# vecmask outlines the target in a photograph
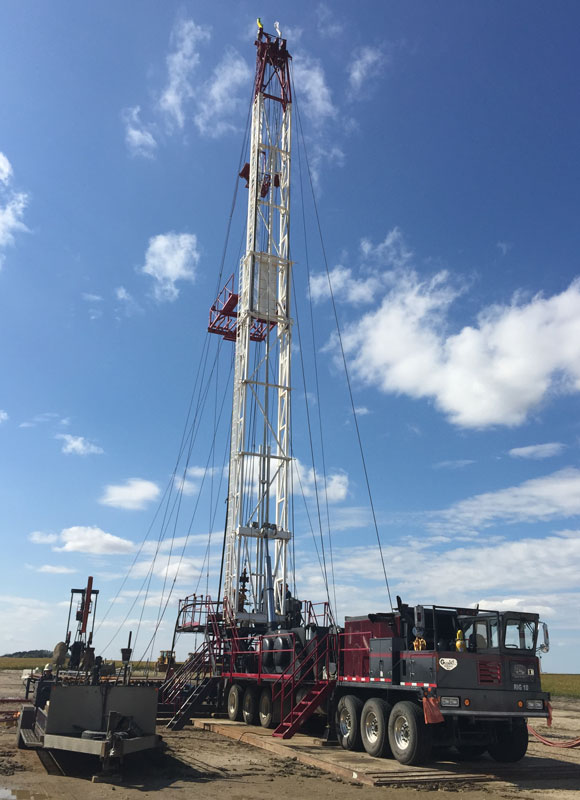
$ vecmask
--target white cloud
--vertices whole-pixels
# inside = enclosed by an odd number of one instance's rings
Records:
[[[110,534],[95,526],[73,526],[62,531],[59,538],[63,546],[52,548],[58,552],[78,552],[99,555],[131,553],[134,549],[134,544],[129,540]]]
[[[504,592],[504,608],[517,591],[538,604],[538,593],[530,587],[541,587],[543,597],[551,592],[577,591],[580,566],[580,538],[562,538],[554,534],[543,538],[504,542],[492,545],[474,545],[450,548],[437,554],[431,547],[412,549],[413,570],[411,574],[407,568],[409,561],[409,548],[403,546],[383,548],[385,560],[388,565],[392,592],[402,593],[408,603],[412,597],[421,602],[448,602],[460,604],[464,597],[471,603],[478,602],[483,594]],[[338,581],[357,579],[380,582],[384,580],[378,547],[334,548],[334,569]],[[529,599],[523,602],[529,611]],[[494,602],[500,602],[501,594]]]
[[[132,295],[123,286],[115,288],[115,297],[120,304],[119,308],[123,315],[127,317],[131,317],[135,315],[144,312],[142,308]]]
[[[344,24],[333,12],[325,3],[319,3],[316,8],[317,31],[323,36],[329,38],[336,38],[344,31]]]
[[[75,574],[78,570],[64,566],[52,565],[43,565],[35,569],[35,571],[40,573],[55,574]]]
[[[458,459],[456,460],[445,460],[434,464],[433,467],[435,468],[460,469],[475,463],[474,460],[468,459]]]
[[[216,467],[212,468],[208,468],[197,466],[192,466],[187,469],[185,477],[181,476],[176,476],[175,481],[175,485],[177,490],[182,492],[185,496],[191,496],[197,493],[203,480],[206,479],[210,480],[213,476],[218,476],[220,472],[220,468]]]
[[[452,285],[449,275],[445,270],[426,280],[406,265],[411,255],[399,238],[390,236],[377,247],[363,239],[362,250],[365,259],[398,267],[380,274],[386,291],[377,307],[346,328],[343,339],[347,354],[352,356],[352,372],[366,384],[378,386],[383,392],[406,394],[414,398],[429,398],[456,425],[467,428],[483,428],[497,424],[514,426],[524,423],[531,411],[552,395],[580,392],[580,280],[576,280],[562,293],[546,298],[539,294],[527,301],[517,294],[510,304],[489,306],[480,312],[474,325],[465,326],[457,333],[451,332],[450,307],[462,293],[462,289]],[[337,293],[338,299],[365,298],[369,292],[367,275],[358,280],[346,273]],[[323,297],[323,283],[319,283],[318,296]]]
[[[499,241],[496,243],[496,247],[501,251],[502,256],[504,256],[512,249],[513,245],[511,242]]]
[[[310,151],[311,155],[309,164],[314,187],[319,190],[322,176],[326,169],[335,166],[340,168],[344,166],[345,160],[345,155],[343,150],[336,143],[322,142],[319,137],[319,141],[313,141],[310,147]]]
[[[199,45],[210,38],[209,33],[198,26],[190,19],[177,21],[172,32],[171,39],[173,50],[167,57],[168,82],[159,100],[159,106],[166,116],[167,121],[170,127],[176,126],[180,129],[184,128],[185,116],[184,106],[193,96],[194,92],[191,80],[200,59],[198,49]]]
[[[9,414],[5,411],[0,409],[0,424],[1,424],[5,422],[9,419]]]
[[[352,269],[339,265],[330,270],[328,276],[324,273],[314,273],[310,280],[310,291],[313,302],[317,302],[330,297],[329,278],[334,299],[356,305],[369,304],[376,300],[384,289],[391,286],[396,282],[398,273],[406,267],[413,255],[409,249],[399,228],[395,227],[388,233],[383,242],[375,246],[367,239],[362,239],[360,245],[361,254],[364,264],[362,277],[354,277]]]
[[[61,425],[68,425],[69,421],[67,418],[59,419],[59,414],[52,412],[46,412],[35,415],[31,420],[23,422],[19,424],[19,428],[30,428],[40,424],[57,423]]]
[[[329,119],[336,117],[337,111],[332,101],[332,95],[327,83],[325,74],[320,62],[304,54],[298,54],[294,59],[293,69],[294,73],[294,81],[301,89],[297,99],[302,112],[309,117],[315,126],[319,126]]]
[[[192,549],[195,545],[207,545],[209,537],[207,532],[202,534],[192,534],[186,536],[167,538],[160,542],[158,540],[152,541],[147,541],[143,543],[141,552],[145,555],[153,555],[161,553],[168,553],[170,550],[174,554],[180,555],[184,548]],[[212,533],[212,541],[221,543],[223,535],[223,530]]]
[[[310,281],[310,297],[315,303],[330,297],[330,287],[332,287],[332,293],[335,298],[344,300],[354,305],[367,304],[372,302],[376,298],[378,290],[382,288],[381,276],[373,275],[360,279],[353,278],[351,269],[339,265],[329,271],[328,275],[324,273],[312,274]]]
[[[82,294],[82,299],[90,306],[88,310],[89,318],[92,320],[100,319],[103,315],[103,311],[101,305],[104,299],[99,295],[88,292]]]
[[[349,482],[348,475],[344,471],[330,472],[325,477],[317,472],[311,467],[307,467],[301,463],[297,458],[292,462],[295,470],[294,489],[295,494],[302,493],[308,498],[315,496],[316,488],[323,496],[325,492],[329,502],[339,502],[345,499],[348,493]]]
[[[179,290],[175,285],[178,280],[186,280],[193,282],[196,276],[196,270],[200,257],[196,234],[190,234],[170,232],[152,237],[149,242],[144,265],[140,271],[150,276],[155,280],[154,291],[154,298],[159,301],[175,301],[179,295]]]
[[[509,524],[525,522],[546,521],[580,515],[580,470],[573,468],[566,468],[543,477],[531,479],[518,485],[493,492],[483,493],[458,502],[447,509],[434,514],[441,519],[440,523],[430,523],[428,527],[446,530],[466,531],[484,528],[500,523]]]
[[[386,61],[385,53],[379,48],[366,45],[362,47],[354,54],[350,63],[347,68],[349,79],[349,87],[351,96],[355,97],[359,95],[364,85],[375,77],[382,69]]]
[[[105,487],[104,493],[98,502],[112,507],[133,510],[139,510],[144,509],[149,503],[158,499],[160,492],[160,488],[154,482],[137,478],[132,478],[127,480],[125,484],[121,485],[109,485]]]
[[[132,156],[148,158],[154,158],[157,147],[157,142],[152,132],[152,126],[144,124],[140,118],[140,105],[135,107],[124,109],[121,116],[125,125],[125,141],[129,151]]]
[[[178,576],[181,581],[194,578],[199,576],[201,572],[207,565],[203,557],[182,557],[178,554],[173,556],[156,559],[154,565],[152,560],[139,561],[135,564],[131,571],[132,578],[144,577],[148,575],[150,571],[158,578],[172,580]],[[215,555],[214,559],[210,559],[214,565],[219,564],[220,555]]]
[[[372,412],[366,407],[364,406],[360,406],[355,408],[356,415],[360,417],[368,415]]]
[[[564,444],[557,442],[553,442],[543,444],[526,446],[517,448],[513,448],[508,451],[509,455],[515,458],[524,458],[537,460],[552,457],[561,454],[565,448]]]
[[[246,61],[234,50],[228,49],[221,60],[215,68],[211,77],[199,91],[197,99],[197,109],[194,115],[194,121],[199,131],[204,135],[214,138],[218,137],[230,131],[235,131],[236,127],[228,118],[239,111],[247,97],[242,98],[236,96],[240,89],[247,89],[250,85],[252,73]]]
[[[11,188],[11,184],[13,172],[11,164],[6,156],[0,151],[0,249],[14,244],[14,234],[18,232],[25,232],[29,230],[22,220],[26,208],[28,204],[28,195],[23,192],[16,192]],[[3,263],[3,256],[0,252],[0,270]]]
[[[371,241],[367,238],[363,238],[360,244],[361,254],[366,261],[375,262],[383,269],[390,268],[400,270],[407,267],[413,256],[413,252],[409,248],[406,242],[403,234],[399,228],[396,226],[388,232],[384,240],[377,245],[373,245]]]
[[[10,625],[3,625],[3,632],[4,642],[19,642],[26,646],[26,640],[21,634],[30,630],[34,623],[45,622],[51,616],[52,605],[38,598],[27,598],[9,594],[0,596],[0,615],[2,619],[10,621]],[[44,627],[38,632],[44,635]],[[8,649],[4,644],[2,648],[4,652]],[[18,647],[9,649],[22,649]]]
[[[36,544],[49,544],[54,543],[58,541],[58,537],[56,534],[41,532],[43,531],[34,531],[29,534],[28,539],[32,542]]]
[[[94,454],[101,454],[105,451],[100,447],[90,442],[82,436],[75,436],[68,434],[56,434],[55,439],[64,441],[63,442],[61,453],[72,454],[84,456]]]
[[[8,184],[12,178],[13,172],[12,167],[7,157],[0,151],[0,182],[4,184]]]

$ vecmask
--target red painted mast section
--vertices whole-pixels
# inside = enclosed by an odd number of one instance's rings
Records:
[[[81,610],[82,617],[81,620],[80,633],[84,634],[86,632],[91,603],[93,581],[93,577],[89,575],[87,586],[84,592]]]

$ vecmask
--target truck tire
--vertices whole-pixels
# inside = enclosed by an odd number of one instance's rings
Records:
[[[430,757],[432,745],[432,734],[430,728],[425,724],[423,710],[419,705],[409,701],[401,701],[394,706],[389,717],[388,730],[389,743],[394,757],[400,763],[409,765],[423,763]]]
[[[242,718],[242,699],[243,695],[242,688],[239,684],[232,684],[229,689],[227,700],[227,710],[228,718],[232,721],[240,721]]]
[[[362,701],[357,697],[353,695],[344,695],[338,701],[336,713],[336,731],[338,739],[341,745],[345,750],[358,751],[362,749],[360,726],[361,711],[363,707]]]
[[[527,751],[528,745],[528,733],[525,719],[514,719],[511,725],[503,723],[496,723],[494,742],[488,746],[488,751],[494,760],[501,763],[513,763],[518,761],[523,758]]]
[[[391,710],[391,706],[380,698],[374,697],[366,701],[362,710],[360,718],[360,724],[361,740],[365,751],[370,755],[374,757],[386,757],[391,755],[390,747],[388,737],[388,721]]]
[[[276,715],[273,705],[271,688],[268,686],[264,686],[260,694],[258,706],[258,713],[260,725],[265,728],[273,728],[277,726],[278,722],[278,715]]]
[[[258,705],[257,700],[257,692],[254,686],[249,685],[244,689],[242,704],[242,714],[244,722],[248,725],[255,725],[257,722]]]

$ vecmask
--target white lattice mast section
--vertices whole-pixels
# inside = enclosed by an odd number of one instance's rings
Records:
[[[282,620],[285,614],[288,541],[292,538],[289,526],[290,434],[290,379],[291,322],[290,315],[291,263],[289,259],[291,102],[286,42],[280,37],[273,37],[260,31],[256,44],[258,48],[255,93],[253,104],[249,169],[245,168],[249,186],[246,251],[240,265],[236,339],[231,448],[225,563],[224,598],[238,620],[256,624]]]

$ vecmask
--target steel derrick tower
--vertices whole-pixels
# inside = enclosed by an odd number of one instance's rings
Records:
[[[242,624],[282,623],[286,608],[287,549],[291,534],[289,526],[290,466],[290,376],[291,322],[290,315],[291,265],[289,258],[291,127],[291,92],[286,39],[268,34],[260,28],[256,42],[257,56],[250,139],[250,159],[239,175],[247,180],[248,194],[246,249],[239,268],[238,290],[234,293],[233,276],[211,309],[209,330],[235,341],[235,360],[228,501],[224,566],[224,602],[227,610]]]

